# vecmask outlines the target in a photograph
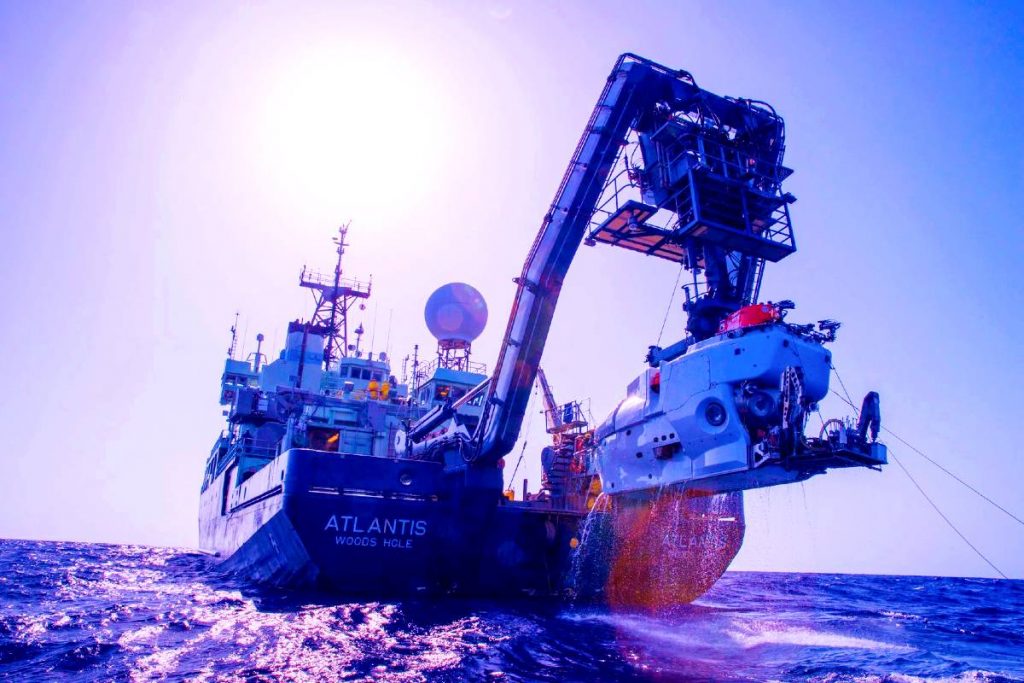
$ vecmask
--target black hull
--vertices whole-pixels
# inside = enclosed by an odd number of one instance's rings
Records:
[[[264,467],[232,494],[231,469],[219,476],[201,495],[200,546],[223,559],[224,567],[258,582],[283,587],[316,588],[351,594],[392,595],[447,594],[508,596],[565,594],[569,587],[574,539],[579,539],[583,515],[500,500],[500,472],[486,473],[487,481],[468,480],[465,472],[445,473],[441,464],[293,449]]]

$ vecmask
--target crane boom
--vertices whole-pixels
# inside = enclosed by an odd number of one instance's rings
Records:
[[[537,371],[537,381],[539,382],[545,407],[546,426],[548,433],[557,433],[562,424],[561,416],[558,405],[555,400],[553,392],[549,384],[545,373],[542,367],[538,366]]]
[[[670,70],[632,54],[623,54],[618,60],[591,115],[523,267],[520,277],[516,278],[517,290],[487,396],[484,414],[477,432],[476,461],[494,462],[512,450],[518,436],[563,282],[587,229],[604,186],[631,125],[643,109],[652,105],[667,85],[696,94],[699,90],[687,72]]]

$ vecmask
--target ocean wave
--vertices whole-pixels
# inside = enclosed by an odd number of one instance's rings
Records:
[[[342,680],[411,681],[509,680],[514,681],[654,680],[817,681],[824,683],[936,683],[942,681],[998,683],[1024,681],[1024,583],[917,577],[880,577],[730,573],[699,603],[657,614],[532,603],[465,601],[352,602],[328,595],[282,593],[255,589],[218,573],[207,557],[171,549],[0,541],[0,678],[21,681],[195,680],[202,681]]]

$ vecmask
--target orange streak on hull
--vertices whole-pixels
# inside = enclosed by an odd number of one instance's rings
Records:
[[[708,496],[689,491],[661,494],[655,501],[616,503],[613,508],[614,549],[606,591],[611,607],[658,611],[690,603],[706,593],[725,572],[743,544],[744,527],[742,493],[733,493]]]

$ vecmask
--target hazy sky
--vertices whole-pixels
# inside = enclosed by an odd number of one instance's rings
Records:
[[[1018,281],[1024,248],[1019,211],[1024,204],[1024,12],[1017,3],[505,3],[55,3],[0,3],[0,375],[6,382],[0,425],[7,447],[0,479],[0,536],[195,546],[199,487],[204,461],[220,429],[219,380],[234,310],[241,310],[246,353],[262,331],[277,352],[288,320],[311,313],[309,295],[296,286],[301,265],[331,266],[330,238],[339,223],[352,219],[349,273],[374,276],[375,295],[361,319],[396,359],[430,342],[421,309],[433,288],[454,279],[474,284],[490,302],[491,325],[475,346],[475,359],[492,364],[515,289],[513,282],[606,77],[620,51],[632,51],[693,73],[703,88],[770,101],[785,118],[798,254],[767,270],[763,298],[796,300],[793,321],[843,320],[834,360],[856,400],[871,388],[882,392],[883,423],[1014,511],[1024,514],[1024,458],[1020,446],[1024,295]],[[733,568],[990,575],[893,464],[883,472],[837,472],[806,483],[747,495],[748,539]],[[658,335],[677,273],[674,265],[601,246],[582,250],[566,282],[543,362],[559,399],[588,398],[598,420],[620,399]],[[891,439],[891,448],[968,537],[1008,574],[1024,577],[1024,531]],[[536,457],[545,440],[539,414],[533,419],[521,474],[539,482]],[[681,337],[683,318],[676,299],[663,342]]]

